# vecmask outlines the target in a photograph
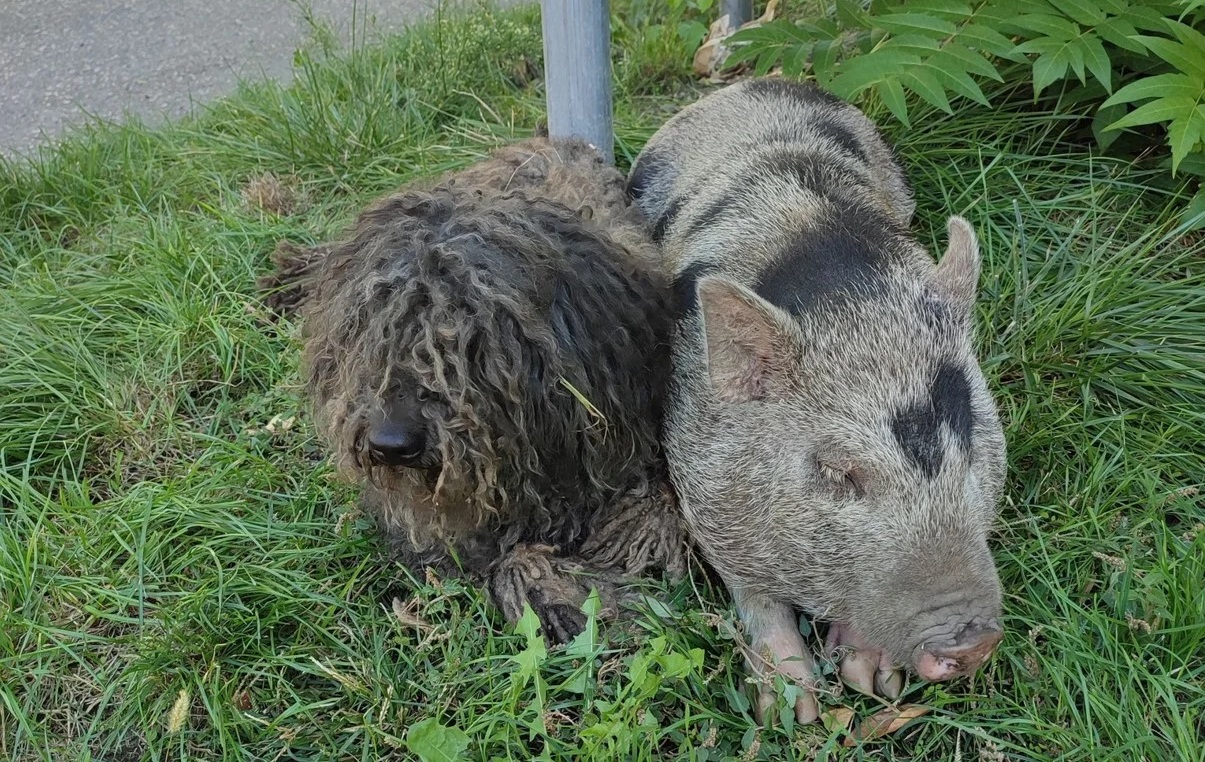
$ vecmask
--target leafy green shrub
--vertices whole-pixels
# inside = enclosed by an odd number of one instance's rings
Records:
[[[1205,33],[1205,0],[871,0],[868,5],[854,0],[839,0],[821,17],[808,20],[779,19],[729,38],[735,50],[727,63],[751,62],[759,74],[781,64],[784,75],[797,78],[807,73],[843,99],[877,98],[899,121],[909,126],[908,91],[945,113],[952,113],[952,100],[967,99],[985,106],[991,105],[980,84],[986,80],[1005,81],[1000,68],[1011,61],[1010,76],[1029,76],[1035,101],[1056,82],[1067,82],[1061,103],[1088,103],[1094,112],[1093,131],[1102,148],[1108,148],[1123,130],[1154,125],[1165,126],[1172,175],[1182,170],[1205,178]],[[1186,214],[1205,225],[1205,189],[1199,189]]]

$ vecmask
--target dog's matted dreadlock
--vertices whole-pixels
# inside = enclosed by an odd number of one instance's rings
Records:
[[[363,211],[345,240],[308,249],[282,243],[274,271],[260,280],[268,305],[281,314],[296,313],[302,324],[304,374],[320,428],[340,467],[363,485],[363,500],[403,562],[452,574],[458,568],[483,581],[509,621],[517,620],[528,601],[553,642],[571,638],[585,623],[580,609],[591,587],[599,589],[606,613],[614,613],[624,584],[647,570],[662,569],[677,575],[683,568],[683,540],[658,441],[662,397],[668,372],[669,290],[641,215],[625,198],[623,177],[584,142],[536,138],[509,146],[465,170],[385,198]]]

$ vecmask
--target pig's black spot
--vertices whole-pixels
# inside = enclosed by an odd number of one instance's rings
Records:
[[[926,405],[919,405],[900,412],[895,417],[892,422],[892,432],[908,460],[925,474],[927,478],[933,479],[939,471],[944,460],[937,418],[931,408]]]
[[[746,91],[757,98],[767,100],[791,100],[810,105],[815,104],[826,104],[835,105],[844,103],[841,99],[814,85],[779,79],[764,78],[749,80],[744,85]]]
[[[941,469],[944,457],[940,426],[946,424],[964,449],[969,451],[973,421],[970,400],[970,387],[964,371],[952,363],[944,362],[938,368],[929,392],[928,398],[898,413],[894,418],[891,425],[894,436],[908,459],[929,478],[934,478]]]
[[[821,114],[807,122],[777,125],[759,136],[759,143],[782,143],[798,149],[804,147],[814,150],[818,136],[835,145],[845,153],[866,163],[868,159],[861,144],[853,132],[847,128],[828,119]]]
[[[837,186],[840,168],[833,166],[817,155],[796,150],[774,152],[763,159],[756,169],[760,174],[773,174],[797,181],[801,188],[822,194],[827,190]]]
[[[926,323],[932,331],[937,332],[948,331],[958,326],[958,321],[946,301],[929,291],[926,295],[922,305],[921,313]]]
[[[684,234],[687,238],[692,237],[713,222],[741,210],[742,205],[740,197],[735,194],[735,188],[731,188],[717,199],[708,204],[694,216],[686,227]]]
[[[654,222],[651,237],[656,243],[660,244],[663,240],[668,228],[676,218],[680,212],[683,202],[682,198],[677,198],[672,201],[662,213]]]
[[[640,153],[632,167],[627,180],[626,189],[628,195],[633,199],[641,199],[651,183],[658,181],[665,172],[671,169],[668,163],[657,151],[647,148]]]
[[[734,176],[725,193],[710,203],[692,218],[685,231],[685,236],[693,236],[715,221],[740,215],[750,216],[750,195],[757,196],[748,190],[768,178],[779,178],[795,182],[803,189],[841,203],[840,196],[851,179],[849,170],[840,163],[808,151],[795,148],[783,147],[763,154]]]
[[[717,220],[743,215],[749,216],[750,195],[747,189],[753,188],[768,177],[779,177],[797,181],[802,188],[821,194],[828,188],[834,188],[839,181],[837,174],[841,168],[828,165],[823,159],[813,154],[790,148],[782,148],[760,156],[734,175],[726,187],[726,191],[699,211],[691,220],[683,234],[690,238]]]
[[[945,362],[939,366],[931,391],[933,405],[940,419],[949,426],[963,448],[969,450],[971,441],[973,418],[971,407],[971,394],[969,382],[963,369],[953,363]]]
[[[808,126],[823,137],[835,144],[844,152],[859,159],[862,163],[867,163],[867,157],[860,143],[853,132],[843,126],[832,121],[815,120]]]
[[[674,280],[672,286],[678,314],[683,317],[694,314],[698,309],[698,300],[697,283],[702,277],[719,270],[719,266],[709,262],[697,262],[690,265],[677,275]]]
[[[670,182],[675,174],[671,162],[655,150],[646,149],[639,155],[630,172],[626,186],[627,195],[634,200],[641,200],[649,190],[651,185],[657,184],[668,193]],[[663,211],[653,222],[651,236],[655,242],[661,243],[667,230],[679,213],[684,200],[680,198],[668,199]]]
[[[833,198],[836,210],[825,219],[795,235],[778,261],[762,273],[755,291],[769,302],[793,314],[802,314],[813,308],[851,297],[871,297],[881,295],[885,290],[884,274],[888,258],[897,247],[900,234],[897,225],[882,213],[865,206]]]

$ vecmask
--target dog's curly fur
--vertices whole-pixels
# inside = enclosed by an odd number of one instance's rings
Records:
[[[681,572],[683,540],[658,441],[662,396],[668,372],[669,290],[641,215],[625,198],[623,177],[583,142],[536,138],[504,148],[470,168],[385,198],[361,213],[347,240],[306,249],[285,243],[277,250],[275,270],[259,281],[269,307],[281,314],[297,313],[302,322],[307,387],[321,430],[341,468],[363,484],[364,501],[404,562],[451,571],[457,566],[484,580],[508,619],[517,620],[528,601],[540,616],[550,640],[565,640],[582,627],[581,605],[590,587],[597,587],[613,612],[621,586],[647,568]],[[367,453],[365,433],[399,395],[411,400],[430,439],[430,450],[418,466],[382,466]]]

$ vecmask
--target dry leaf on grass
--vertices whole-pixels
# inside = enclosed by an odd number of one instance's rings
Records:
[[[248,181],[240,191],[245,205],[249,209],[265,212],[278,216],[287,216],[299,210],[301,195],[297,189],[298,180],[295,176],[278,177],[272,173],[266,173]]]
[[[737,31],[753,28],[772,21],[776,14],[778,0],[769,0],[765,11],[761,17],[750,21],[737,28],[733,26],[728,14],[723,15],[710,25],[708,34],[696,52],[693,61],[693,69],[696,75],[706,78],[713,82],[727,82],[735,77],[738,71],[723,72],[723,66],[731,51],[723,42]]]
[[[860,723],[845,739],[843,743],[844,747],[852,747],[861,742],[878,739],[896,732],[908,724],[913,720],[931,711],[930,707],[911,704],[889,707],[878,712]]]
[[[237,692],[233,698],[233,704],[239,711],[249,711],[252,707],[252,701],[248,691],[245,690]]]
[[[413,612],[414,601],[404,604],[396,597],[392,599],[392,611],[399,622],[406,626],[412,627],[419,630],[424,633],[433,630],[435,627],[423,619]]]
[[[854,710],[848,707],[840,706],[829,710],[821,714],[821,720],[824,726],[830,733],[837,730],[847,731],[851,725],[855,714]]]

